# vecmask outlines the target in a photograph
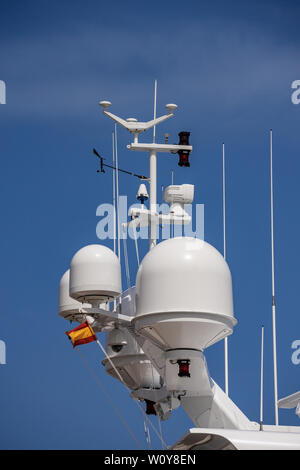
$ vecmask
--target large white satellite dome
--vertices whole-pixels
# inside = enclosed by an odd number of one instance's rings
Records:
[[[146,336],[150,336],[161,348],[166,349],[188,348],[201,350],[231,333],[236,322],[233,311],[232,283],[230,270],[222,255],[212,246],[205,241],[194,238],[181,237],[167,240],[160,243],[147,254],[140,265],[136,280],[136,313],[135,326],[137,331]]]

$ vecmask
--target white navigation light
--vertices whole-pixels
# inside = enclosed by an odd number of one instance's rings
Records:
[[[69,292],[69,286],[70,270],[67,270],[62,277],[60,281],[59,288],[59,307],[58,312],[61,317],[68,319],[75,319],[80,321],[81,317],[81,309],[85,307],[90,307],[90,304],[83,304],[74,299],[70,297]]]
[[[70,267],[70,296],[76,300],[89,302],[100,301],[108,301],[113,299],[120,295],[122,291],[121,282],[121,269],[119,259],[112,250],[102,245],[87,245],[79,250],[73,257]]]
[[[147,254],[140,265],[136,281],[136,317],[133,321],[137,332],[149,338],[162,349],[166,350],[175,349],[191,349],[202,350],[232,333],[236,320],[234,319],[231,274],[227,264],[222,255],[212,246],[204,241],[193,238],[183,237],[166,240],[160,243]]]

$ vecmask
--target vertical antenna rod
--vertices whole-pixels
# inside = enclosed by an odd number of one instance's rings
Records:
[[[226,184],[225,177],[225,145],[223,142],[222,146],[223,162],[223,243],[224,243],[223,247],[223,251],[225,262],[226,260],[226,191],[225,182]],[[225,337],[224,341],[225,371],[225,392],[227,396],[229,392],[228,377],[228,337]]]
[[[119,205],[119,191],[118,172],[118,158],[117,139],[117,126],[115,123],[115,149],[116,169],[116,196],[117,202],[116,200],[117,212],[117,222],[118,242],[118,255],[119,259],[121,258],[120,247],[120,224]]]
[[[157,80],[155,80],[154,89],[154,120],[156,119],[156,115],[157,97]],[[156,125],[154,125],[153,130],[153,143],[155,143],[156,137]]]
[[[262,326],[261,335],[261,367],[260,394],[260,429],[262,432],[263,428],[263,378],[264,358],[264,326]]]
[[[278,415],[278,392],[277,369],[277,357],[276,334],[276,316],[275,293],[275,281],[274,254],[274,213],[273,190],[273,134],[271,128],[270,133],[270,171],[271,211],[271,245],[272,267],[272,315],[273,337],[273,357],[274,379],[274,384],[275,418],[275,424],[278,425],[279,424]]]
[[[170,223],[170,238],[174,238],[174,220],[172,215]],[[174,170],[172,170],[171,175],[171,184],[173,187],[174,183]],[[173,200],[174,198],[172,195],[172,203],[170,204],[173,204]]]
[[[151,150],[150,153],[150,211],[154,213],[156,212],[157,196],[157,158],[155,150]],[[156,221],[154,217],[150,216],[150,234],[149,249],[151,250],[156,244],[156,233],[157,225]],[[157,92],[157,80],[155,80],[154,95],[154,120],[156,117]],[[154,125],[153,132],[153,143],[155,143],[156,130]]]
[[[116,253],[116,210],[115,191],[115,169],[113,168],[113,237],[114,239],[113,243],[114,249],[114,253]],[[114,168],[115,166],[115,150],[114,133],[112,133],[112,140],[113,160],[113,166]]]
[[[116,173],[115,168],[113,168],[113,244],[114,252],[116,255],[116,196]],[[113,167],[116,167],[115,166],[115,140],[114,131],[112,134],[112,141],[113,161]],[[114,303],[114,310],[116,310],[117,302],[115,298]]]

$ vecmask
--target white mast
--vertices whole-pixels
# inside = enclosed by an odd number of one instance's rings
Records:
[[[157,80],[155,80],[154,89],[154,120],[156,119],[156,115],[157,99]],[[156,125],[154,125],[153,130],[153,143],[155,143],[156,137]]]
[[[222,146],[223,160],[223,242],[224,244],[223,251],[225,262],[226,260],[226,197],[225,176],[225,145],[224,142]],[[225,372],[225,392],[227,396],[229,392],[228,377],[228,337],[225,337],[224,342],[224,350]]]
[[[179,144],[178,145],[158,144],[154,142],[142,144],[138,142],[139,133],[145,131],[170,118],[174,115],[174,111],[177,109],[177,105],[173,103],[165,104],[169,113],[146,122],[139,122],[134,118],[128,118],[125,120],[108,111],[107,108],[112,105],[110,101],[102,101],[98,104],[103,107],[103,113],[125,128],[134,135],[134,142],[127,146],[128,149],[136,151],[149,152],[150,172],[150,176],[149,180],[150,186],[150,210],[143,212],[147,219],[147,223],[150,227],[149,246],[150,249],[156,245],[156,234],[158,222],[158,214],[156,213],[157,199],[157,152],[170,153],[176,154],[180,151],[185,151],[189,154],[192,150],[192,146]],[[115,131],[115,146],[116,168],[117,213],[118,211],[118,161],[117,146],[116,129]],[[156,115],[156,107],[157,83],[155,80],[154,114]],[[118,230],[118,249],[120,243],[119,236],[120,230]],[[155,141],[155,129],[152,136]],[[119,227],[119,219],[118,221],[118,229]]]
[[[156,212],[157,196],[157,155],[156,150],[152,149],[150,152],[150,183],[149,181],[150,187],[150,210],[153,214]],[[150,225],[149,229],[150,233],[149,250],[151,250],[156,244],[156,234],[157,224],[153,217],[150,217]],[[154,93],[154,121],[156,118],[157,91],[157,80],[155,80]],[[155,143],[156,133],[156,127],[154,124],[153,131],[153,143]]]
[[[274,254],[274,214],[273,191],[273,147],[272,143],[273,139],[272,128],[270,131],[270,171],[271,209],[271,246],[272,268],[272,316],[273,338],[273,357],[274,379],[274,384],[275,418],[275,422],[277,426],[279,424],[278,415],[278,393],[277,370],[277,357],[276,334],[276,316],[275,293],[275,281]]]

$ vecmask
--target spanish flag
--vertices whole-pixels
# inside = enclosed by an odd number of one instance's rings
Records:
[[[85,322],[80,325],[72,330],[66,332],[67,335],[72,342],[73,344],[73,348],[74,348],[79,345],[89,343],[97,340],[97,338],[93,330],[89,324],[88,322]]]

